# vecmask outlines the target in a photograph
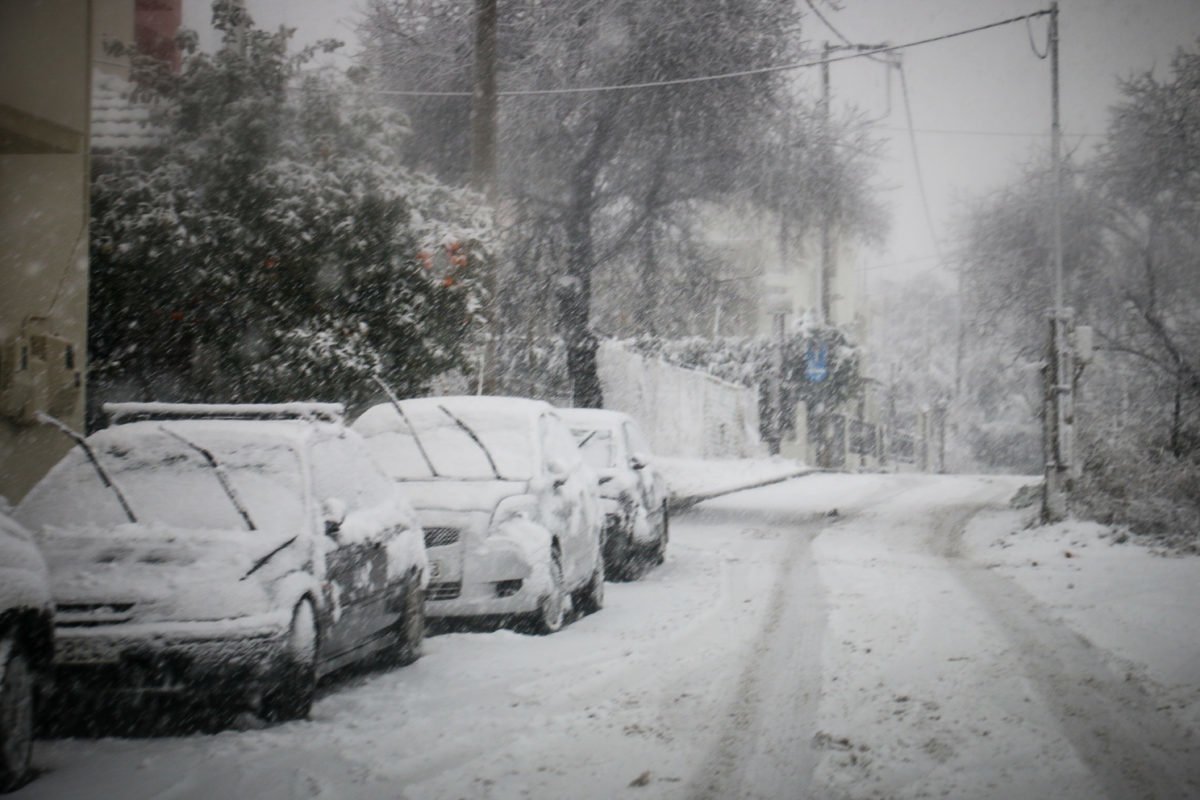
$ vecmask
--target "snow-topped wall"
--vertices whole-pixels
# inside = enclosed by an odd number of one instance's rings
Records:
[[[766,455],[766,446],[760,441],[757,399],[754,389],[721,380],[701,372],[675,366],[629,352],[616,342],[604,341],[597,352],[597,365],[606,407],[627,413],[638,421],[656,453],[663,455],[708,458],[746,458]]]

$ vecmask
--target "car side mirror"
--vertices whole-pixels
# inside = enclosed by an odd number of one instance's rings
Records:
[[[546,464],[546,474],[552,483],[555,489],[559,488],[566,483],[570,476],[570,469],[563,462],[556,458],[550,458]]]
[[[648,462],[643,455],[631,455],[629,460],[631,468],[635,470],[641,470],[648,466]]]
[[[330,497],[325,500],[322,505],[322,514],[326,536],[336,540],[347,513],[347,506],[340,498]]]

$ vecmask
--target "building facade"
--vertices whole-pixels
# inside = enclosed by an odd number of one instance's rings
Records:
[[[70,440],[52,426],[39,422],[39,414],[47,414],[77,430],[83,430],[87,360],[87,331],[91,102],[94,75],[126,76],[125,67],[104,55],[103,41],[112,39],[136,43],[142,52],[179,63],[173,40],[180,21],[181,0],[6,0],[0,4],[0,243],[0,433],[0,496],[15,504],[71,446]]]

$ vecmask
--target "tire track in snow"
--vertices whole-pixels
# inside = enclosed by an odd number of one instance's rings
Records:
[[[820,688],[820,644],[824,626],[824,602],[811,554],[811,541],[826,523],[809,520],[784,526],[782,518],[770,520],[787,540],[784,560],[780,565],[762,626],[754,639],[715,748],[706,757],[686,796],[698,800],[723,800],[730,797],[767,798],[799,796],[810,781],[816,759],[808,746]]]
[[[967,525],[978,510],[951,509],[942,515],[928,542],[933,550],[946,558],[964,585],[991,614],[1017,652],[1021,666],[1048,709],[1052,711],[1080,760],[1087,766],[1113,800],[1125,798],[1200,798],[1200,748],[1166,715],[1154,709],[1152,696],[1133,674],[1116,675],[1103,652],[1051,615],[1035,598],[1010,579],[962,557],[960,544]]]

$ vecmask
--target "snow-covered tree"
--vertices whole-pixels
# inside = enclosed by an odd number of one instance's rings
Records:
[[[1098,156],[1074,168],[1064,191],[1065,298],[1080,322],[1094,326],[1097,344],[1096,360],[1085,369],[1077,398],[1078,457],[1083,470],[1071,496],[1080,512],[1158,535],[1179,531],[1194,545],[1200,521],[1200,289],[1200,64],[1200,52],[1180,51],[1166,80],[1147,74],[1122,82],[1123,101],[1114,107],[1109,130]],[[973,342],[977,368],[964,387],[988,412],[1017,386],[1028,385],[1029,367],[1044,363],[1048,334],[1045,311],[1051,296],[1050,178],[1048,170],[1036,169],[973,208],[966,218],[964,249],[968,342]]]
[[[348,77],[330,68],[310,69],[315,53],[336,47],[331,41],[293,53],[288,50],[290,31],[266,32],[255,28],[239,3],[216,0],[212,19],[223,40],[215,54],[199,52],[194,34],[180,35],[184,61],[178,73],[116,45],[114,52],[131,56],[138,96],[151,105],[158,145],[103,160],[92,189],[91,356],[99,397],[120,383],[122,392],[146,398],[239,401],[323,399],[360,403],[376,394],[375,374],[403,393],[416,393],[434,375],[461,364],[477,298],[475,273],[491,247],[488,216],[477,197],[406,168],[401,153],[410,132],[403,117],[377,103]]]
[[[872,215],[859,213],[868,203],[861,172],[849,164],[856,149],[827,146],[840,127],[820,125],[813,105],[796,96],[787,73],[759,73],[732,78],[619,90],[505,96],[501,102],[500,189],[506,220],[506,255],[500,269],[509,335],[522,343],[531,333],[562,336],[576,405],[601,404],[593,354],[597,333],[620,335],[685,330],[706,280],[692,268],[707,263],[697,214],[699,203],[750,203],[789,215],[797,238],[812,229],[814,208],[836,204],[842,211],[837,224],[849,227]],[[799,5],[788,0],[731,0],[727,2],[662,5],[634,0],[570,0],[556,3],[499,3],[499,84],[507,91],[624,86],[726,73],[802,60]],[[418,141],[412,155],[447,176],[461,176],[468,161],[468,102],[436,93],[471,90],[472,3],[468,0],[370,0],[362,28],[369,64],[384,67],[389,89],[432,93],[398,100],[414,120],[432,120],[440,134]],[[621,328],[597,331],[597,309],[604,324]]]

